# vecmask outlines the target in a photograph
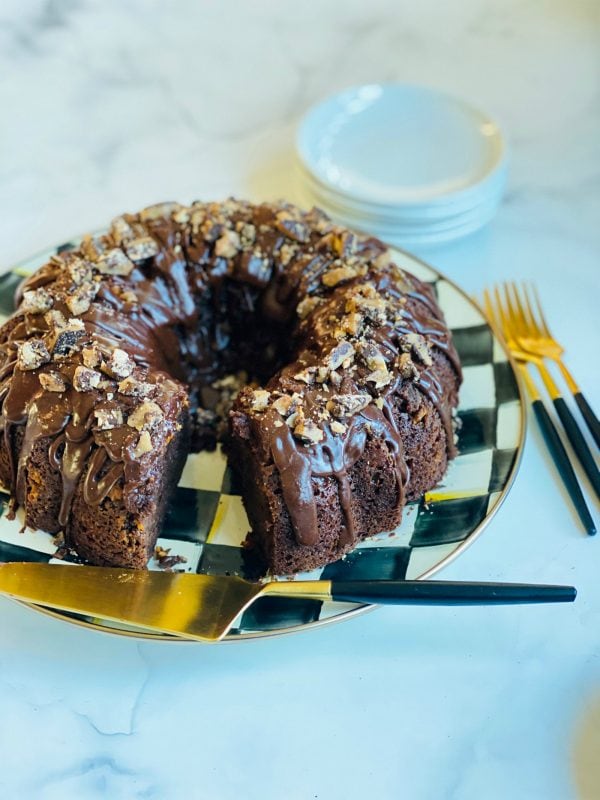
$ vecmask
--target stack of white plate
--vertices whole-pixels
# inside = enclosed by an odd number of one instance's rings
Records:
[[[436,244],[465,236],[489,222],[498,208],[506,180],[506,147],[498,125],[485,114],[462,101],[436,90],[403,84],[373,84],[347,90],[312,108],[302,120],[297,136],[298,167],[304,201],[320,207],[344,225],[373,234],[393,244],[408,246]]]

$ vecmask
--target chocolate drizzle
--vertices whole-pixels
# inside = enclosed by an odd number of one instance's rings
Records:
[[[312,478],[334,477],[337,483],[340,503],[344,518],[344,526],[340,536],[340,543],[345,549],[356,541],[357,533],[352,505],[352,494],[348,473],[363,455],[369,437],[382,440],[388,448],[394,462],[397,496],[396,508],[400,509],[404,505],[406,485],[410,474],[404,458],[402,440],[394,420],[393,412],[387,402],[381,409],[372,404],[354,416],[348,429],[344,436],[334,435],[329,427],[324,429],[325,436],[322,442],[306,447],[298,443],[287,425],[282,425],[276,414],[270,413],[264,424],[268,432],[270,449],[281,479],[283,495],[297,540],[300,544],[308,546],[316,544],[319,535],[316,503],[313,488]]]

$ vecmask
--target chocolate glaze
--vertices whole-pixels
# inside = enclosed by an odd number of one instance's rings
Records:
[[[290,206],[231,202],[194,205],[187,209],[173,204],[122,217],[106,236],[86,240],[80,249],[59,255],[23,283],[17,295],[17,304],[33,289],[47,290],[53,297],[52,309],[72,318],[67,302],[73,287],[68,268],[80,257],[92,268],[97,291],[88,309],[78,315],[85,329],[77,350],[68,357],[29,371],[17,367],[17,348],[31,337],[51,337],[51,327],[42,313],[17,311],[0,332],[0,418],[13,502],[27,507],[29,463],[35,444],[47,439],[49,462],[61,476],[62,496],[56,525],[68,531],[70,511],[77,491],[89,505],[99,505],[120,485],[126,509],[134,514],[140,501],[138,489],[152,469],[159,469],[162,447],[176,431],[184,395],[179,381],[186,383],[193,405],[198,403],[201,390],[225,372],[249,366],[243,362],[259,343],[269,342],[275,352],[264,371],[273,373],[282,359],[297,349],[292,362],[268,384],[302,391],[307,415],[315,414],[335,391],[332,387],[307,388],[292,378],[305,365],[318,365],[337,342],[326,332],[342,313],[348,285],[330,288],[322,277],[338,264],[359,263],[364,267],[354,286],[370,281],[397,311],[396,319],[370,331],[390,365],[399,352],[399,336],[406,333],[422,334],[432,348],[448,359],[460,377],[459,360],[430,288],[386,262],[383,244],[334,227],[318,210],[305,215]],[[351,418],[343,435],[322,424],[323,441],[307,446],[271,410],[251,422],[264,438],[281,479],[283,494],[299,544],[313,545],[319,532],[312,478],[335,477],[345,524],[340,538],[345,546],[357,537],[348,472],[364,453],[369,438],[384,442],[394,464],[398,509],[404,504],[409,473],[391,402],[403,384],[396,373],[377,404],[372,403]],[[101,388],[79,393],[72,387],[74,371],[81,362],[81,347],[94,344],[107,356],[118,347],[135,359],[135,375],[153,386],[153,399],[165,413],[161,430],[153,432],[154,451],[137,457],[134,452],[139,433],[125,422],[136,401],[118,392],[116,379]],[[452,422],[449,404],[433,365],[420,367],[415,385],[437,411],[444,425],[448,455],[453,456]],[[136,262],[127,276],[109,275],[99,269],[104,253],[116,247],[126,254],[131,238],[151,240],[154,254]],[[95,412],[109,403],[123,409],[124,423],[106,431],[98,427]],[[67,383],[64,392],[44,390],[39,375],[58,370]],[[322,305],[303,322],[298,324],[295,307],[307,297],[319,298]],[[252,324],[253,331],[235,329],[240,310]],[[358,391],[357,375],[344,376],[346,391]],[[17,429],[23,430],[17,453]]]

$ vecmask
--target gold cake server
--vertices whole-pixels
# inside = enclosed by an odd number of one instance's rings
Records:
[[[237,577],[214,576],[98,567],[55,565],[35,563],[0,563],[0,592],[18,600],[131,625],[149,630],[207,642],[219,641],[225,636],[236,618],[256,599],[267,595],[361,603],[463,605],[563,602],[572,602],[576,595],[575,587],[509,583],[383,580],[379,581],[331,581],[327,580],[295,581],[287,580],[253,583]]]

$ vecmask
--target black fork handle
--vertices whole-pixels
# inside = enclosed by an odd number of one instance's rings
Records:
[[[574,398],[598,447],[600,448],[600,423],[598,419],[584,396],[580,391],[574,394]]]
[[[600,474],[594,458],[582,433],[576,421],[563,398],[559,397],[553,400],[557,412],[573,448],[589,480],[593,487],[597,497],[600,499]]]
[[[587,533],[593,536],[596,532],[596,527],[586,503],[577,479],[559,435],[542,401],[536,399],[532,404],[534,412],[548,448],[565,486]]]

